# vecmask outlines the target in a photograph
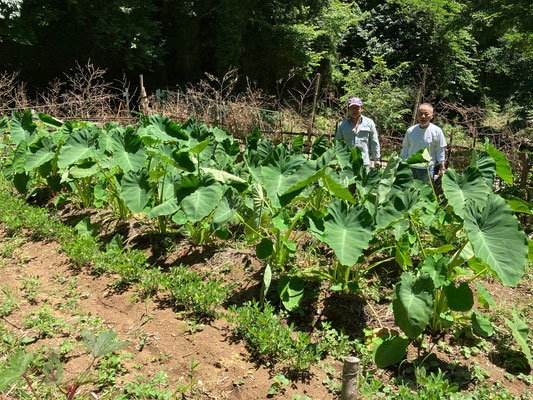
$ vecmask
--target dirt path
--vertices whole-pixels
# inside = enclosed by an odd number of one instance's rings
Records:
[[[333,399],[334,395],[327,388],[339,383],[341,363],[328,359],[328,368],[333,368],[337,377],[334,382],[325,374],[325,366],[312,368],[310,374],[303,379],[292,381],[284,390],[268,396],[276,371],[256,364],[241,340],[235,340],[230,326],[224,318],[206,322],[190,320],[169,307],[165,297],[161,295],[143,301],[135,289],[118,290],[109,283],[117,278],[107,275],[99,276],[73,266],[55,242],[32,241],[26,237],[18,239],[17,247],[11,252],[4,248],[0,253],[0,305],[5,301],[9,292],[19,307],[0,321],[0,335],[2,329],[19,338],[34,338],[28,349],[48,353],[54,348],[63,351],[66,378],[78,376],[87,365],[88,360],[86,348],[79,344],[82,329],[113,329],[120,340],[129,341],[128,347],[119,352],[120,367],[115,365],[115,374],[107,379],[118,391],[141,375],[146,381],[155,380],[162,370],[168,375],[168,386],[160,385],[173,391],[178,387],[185,387],[194,382],[183,398],[188,399],[240,399],[247,400],[273,398],[286,399]],[[487,371],[486,384],[501,383],[515,395],[520,396],[529,385],[510,374],[512,363],[524,358],[517,351],[502,352],[495,347],[494,341],[486,342],[487,348],[471,352],[473,343],[447,335],[440,343],[432,348],[439,366],[456,366],[455,372],[469,374],[476,369]],[[227,282],[237,282],[239,290],[231,302],[239,304],[257,294],[257,282],[251,278],[261,267],[248,250],[225,247],[203,254],[185,246],[177,249],[166,259],[166,265],[175,265],[186,258],[192,269],[215,272],[224,271]],[[531,307],[533,295],[530,282],[523,282],[515,289],[503,287],[497,282],[487,282],[486,285],[498,304],[507,309],[527,304]],[[357,318],[366,327],[375,325],[370,310],[363,307],[357,312],[351,310],[355,305],[336,302],[330,309],[334,312],[327,320],[349,319],[352,326]],[[396,329],[392,315],[386,304],[374,304],[375,310],[382,310],[382,322],[392,329]],[[399,374],[397,370],[377,370],[375,377],[385,382]],[[91,387],[92,399],[102,399],[111,397],[96,387]],[[0,231],[0,245],[17,242]],[[417,350],[410,345],[408,354],[409,361],[417,357]],[[474,377],[462,390],[468,390],[478,383],[478,378]],[[96,374],[109,373],[109,366],[101,366]],[[513,339],[507,336],[505,345],[512,346]],[[409,368],[410,362],[404,362],[403,369]],[[494,314],[494,320],[502,320],[501,316]]]
[[[109,277],[99,277],[73,268],[56,243],[27,241],[15,250],[13,258],[2,260],[0,287],[7,287],[21,307],[5,319],[7,329],[14,334],[39,339],[28,348],[33,349],[42,346],[59,348],[66,340],[78,341],[81,330],[90,325],[103,326],[116,332],[119,339],[129,341],[129,346],[122,351],[130,354],[131,359],[122,361],[126,371],[117,378],[116,385],[118,389],[139,374],[150,380],[163,370],[168,374],[169,388],[173,389],[179,384],[185,386],[196,380],[191,390],[194,398],[203,399],[265,399],[272,382],[273,372],[254,364],[242,342],[233,341],[230,327],[225,319],[218,319],[208,324],[201,324],[181,318],[172,310],[164,306],[162,299],[139,300],[135,291],[131,288],[123,292],[117,292],[108,285]],[[333,397],[321,383],[325,376],[320,370],[314,370],[306,382],[289,385],[281,398],[291,399],[295,395],[308,396],[313,399],[325,399]],[[49,337],[39,337],[39,328],[25,328],[25,320],[38,317],[31,314],[45,307],[51,310],[55,320],[62,325]],[[65,368],[65,377],[71,377],[81,372],[87,362],[86,352],[82,346],[76,346],[69,356]],[[33,300],[28,292],[29,282],[33,279],[40,281]],[[97,390],[92,397],[101,398]],[[198,365],[191,371],[191,362]]]

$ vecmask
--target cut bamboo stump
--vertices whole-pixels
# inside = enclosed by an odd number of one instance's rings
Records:
[[[342,389],[340,399],[343,400],[354,400],[358,399],[358,383],[360,362],[359,358],[350,356],[345,358],[343,369],[342,385]]]

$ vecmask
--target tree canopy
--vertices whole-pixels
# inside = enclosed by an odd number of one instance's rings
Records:
[[[318,71],[322,74],[324,83],[340,91],[372,87],[379,88],[383,81],[395,89],[418,87],[423,67],[427,72],[426,90],[434,98],[477,104],[490,101],[502,106],[513,100],[525,115],[533,109],[533,3],[528,0],[388,0],[384,1],[370,0],[351,1],[339,0],[151,0],[62,1],[52,0],[0,0],[0,72],[20,72],[20,77],[36,88],[43,87],[53,78],[88,60],[107,70],[111,77],[120,77],[125,73],[134,78],[139,72],[148,75],[153,85],[161,87],[196,82],[207,72],[221,77],[229,68],[237,68],[240,75],[249,77],[265,90],[275,90],[276,82],[292,73],[303,80]],[[385,92],[377,89],[366,96],[376,97]],[[408,95],[404,90],[398,97]]]

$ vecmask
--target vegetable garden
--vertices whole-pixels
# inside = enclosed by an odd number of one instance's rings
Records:
[[[532,205],[504,189],[513,183],[513,174],[505,156],[489,143],[472,155],[471,165],[461,172],[449,168],[437,189],[414,180],[408,164],[423,162],[428,155],[423,150],[405,162],[392,153],[385,168],[366,171],[359,150],[350,150],[343,141],[330,144],[323,136],[316,139],[308,150],[301,136],[286,144],[262,139],[259,131],[253,132],[240,144],[229,132],[190,120],[181,125],[159,115],[142,116],[137,126],[98,125],[80,121],[59,121],[48,115],[27,111],[0,119],[0,133],[5,131],[1,169],[4,177],[0,224],[5,239],[25,234],[34,238],[57,241],[71,262],[98,275],[113,277],[110,287],[134,289],[139,303],[163,295],[178,317],[194,321],[193,328],[225,321],[235,340],[245,345],[255,363],[271,372],[270,388],[262,397],[311,399],[297,388],[302,379],[316,374],[317,367],[326,373],[321,398],[339,397],[338,371],[329,371],[325,360],[340,362],[349,354],[361,358],[360,392],[364,398],[494,398],[494,389],[483,385],[483,373],[472,374],[470,379],[456,379],[434,360],[437,346],[463,339],[466,349],[510,347],[521,366],[513,370],[523,384],[523,398],[530,396],[532,358],[528,322],[532,312],[530,276],[533,246],[516,215],[532,213]],[[68,387],[60,383],[61,360],[48,355],[39,357],[21,341],[7,350],[0,346],[0,390],[23,399],[26,392],[46,399],[44,387],[55,387],[57,398],[75,398],[89,384],[96,398],[217,398],[198,389],[194,379],[195,360],[190,361],[190,382],[175,390],[142,397],[131,386],[107,391],[87,380],[90,368]],[[182,263],[162,264],[156,255],[172,249],[185,255],[208,248],[214,253],[225,248],[244,248],[256,270],[246,276],[255,289],[246,291],[244,284]],[[341,319],[321,318],[319,311],[326,301],[360,301],[372,321],[352,327]],[[115,334],[99,326],[80,335],[94,358],[105,360],[125,344],[115,341]],[[525,285],[526,296],[517,310],[497,304],[494,288],[514,288]],[[27,204],[45,198],[46,212],[25,215]],[[66,208],[77,217],[62,224],[55,219]],[[7,321],[9,297],[5,289],[1,317]],[[235,380],[233,397],[247,383]],[[8,325],[2,324],[4,342],[9,335]],[[380,382],[379,376],[387,376],[391,384]],[[505,182],[494,190],[495,178]],[[309,323],[310,313],[321,319]],[[393,318],[382,318],[388,308]]]

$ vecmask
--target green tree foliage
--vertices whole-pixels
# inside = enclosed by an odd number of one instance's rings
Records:
[[[441,0],[428,2],[417,0],[387,0],[386,2],[368,1],[363,3],[364,17],[345,50],[347,56],[355,56],[364,60],[367,67],[373,62],[374,57],[379,56],[392,68],[407,63],[401,81],[411,84],[419,85],[421,66],[427,66],[428,70],[427,93],[433,92],[438,95],[459,99],[463,93],[475,90],[478,84],[475,66],[475,39],[472,35],[470,25],[457,23],[466,6],[459,1],[449,1]]]
[[[411,112],[409,106],[414,100],[414,94],[412,88],[399,82],[401,77],[407,67],[407,63],[403,63],[393,68],[389,68],[381,56],[375,56],[371,67],[366,70],[363,60],[355,59],[348,64],[342,66],[343,72],[337,75],[346,93],[342,98],[345,102],[349,97],[358,96],[364,100],[365,113],[374,117],[379,133],[389,135],[396,131],[405,130],[404,121],[406,115]]]
[[[194,81],[202,77],[204,71],[221,75],[233,66],[239,68],[240,72],[267,88],[273,88],[277,80],[286,77],[291,70],[300,71],[300,76],[305,77],[311,72],[319,70],[330,76],[338,63],[337,49],[345,39],[350,27],[357,23],[359,11],[355,3],[336,0],[321,1],[315,0],[296,0],[288,1],[227,0],[223,1],[202,0],[189,2],[164,2],[161,11],[161,18],[168,51],[167,65],[178,71],[184,80]]]
[[[98,67],[107,69],[109,78],[121,78],[124,70],[136,81],[139,72],[150,75],[148,81],[155,86],[195,83],[207,72],[220,77],[232,67],[237,68],[239,75],[248,77],[263,89],[274,91],[278,81],[291,75],[304,80],[318,71],[322,74],[322,84],[364,98],[367,109],[384,132],[401,131],[407,103],[412,108],[412,90],[421,84],[423,67],[428,69],[424,99],[455,101],[477,105],[485,98],[502,106],[512,101],[525,116],[533,107],[533,4],[530,0],[363,0],[358,2],[345,0],[162,0],[154,1],[132,0],[59,1],[47,0],[1,0],[0,5],[0,53],[2,57],[2,72],[21,72],[18,77],[34,86],[45,86],[47,82],[89,59]]]
[[[486,1],[472,0],[467,2],[468,6],[467,14],[473,18],[474,33],[478,42],[481,76],[482,84],[489,89],[487,94],[494,98],[499,99],[501,105],[505,104],[505,100],[512,98],[518,105],[521,112],[525,115],[533,109],[533,58],[533,2],[526,0],[490,0]]]
[[[23,0],[18,11],[6,12],[2,3],[1,10],[7,23],[0,25],[0,53],[10,56],[2,56],[4,69],[13,71],[22,70],[22,78],[30,78],[35,84],[38,77],[49,78],[60,75],[78,62],[83,63],[90,59],[94,63],[110,69],[118,74],[125,70],[133,70],[137,68],[152,69],[161,63],[162,50],[160,36],[159,22],[154,17],[155,7],[152,3],[141,0],[126,1],[122,0],[99,0],[88,2],[73,1],[59,2],[51,0]],[[36,82],[42,84],[47,82]]]

